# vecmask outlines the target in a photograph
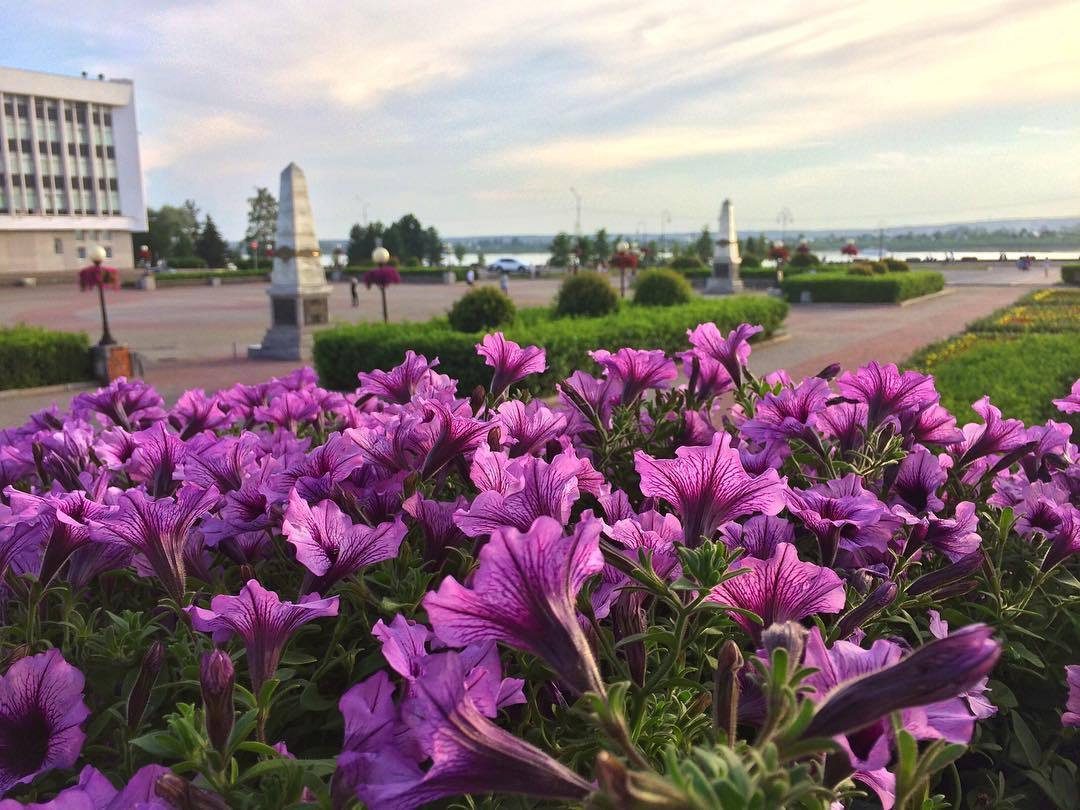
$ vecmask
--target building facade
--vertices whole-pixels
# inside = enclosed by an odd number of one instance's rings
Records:
[[[122,269],[134,266],[131,233],[148,229],[136,120],[134,90],[132,81],[82,77],[76,78],[0,67],[0,275],[23,277],[76,270],[86,265],[90,249],[99,244],[106,249],[109,264]]]

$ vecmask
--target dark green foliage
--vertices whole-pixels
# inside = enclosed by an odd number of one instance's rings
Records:
[[[181,268],[208,268],[207,261],[199,256],[187,255],[185,256],[177,256],[171,257],[166,261],[170,267]],[[272,260],[268,259],[266,263],[268,268],[272,263]]]
[[[853,276],[860,276],[867,277],[876,275],[873,269],[870,265],[860,263],[851,265],[846,271],[847,274]]]
[[[685,254],[675,257],[671,260],[670,265],[672,269],[683,271],[702,269],[706,269],[706,265],[698,256],[691,254]]]
[[[571,237],[566,232],[560,232],[554,238],[549,248],[551,253],[550,264],[555,267],[566,267],[570,261],[570,257],[573,247],[573,243]]]
[[[198,256],[210,267],[220,268],[225,266],[226,260],[227,246],[211,217],[207,215],[205,222],[195,244],[195,250]]]
[[[664,269],[654,269],[643,272],[638,276],[635,286],[634,303],[642,306],[667,307],[690,302],[694,295],[692,288],[684,276],[672,270]]]
[[[937,292],[944,288],[944,278],[940,273],[932,271],[913,271],[906,273],[894,273],[869,277],[853,276],[843,272],[832,272],[812,274],[805,273],[794,277],[785,277],[781,287],[788,301],[799,302],[804,291],[809,291],[813,302],[897,303],[912,298]]]
[[[909,272],[910,268],[906,261],[890,257],[888,257],[882,260],[888,272]]]
[[[761,267],[761,259],[755,254],[750,253],[741,255],[741,267],[753,269]]]
[[[723,333],[743,322],[763,325],[767,336],[778,329],[789,309],[784,301],[766,296],[748,295],[722,299],[699,299],[687,304],[661,309],[627,306],[616,313],[600,318],[552,318],[548,310],[541,308],[520,310],[514,323],[504,330],[507,338],[521,344],[545,347],[549,369],[545,374],[527,379],[523,385],[534,394],[551,394],[556,383],[579,369],[595,369],[587,351],[599,348],[614,350],[626,346],[645,349],[684,350],[687,346],[686,329],[713,320]],[[440,358],[439,372],[459,379],[458,391],[466,392],[490,382],[491,370],[475,352],[476,335],[455,331],[444,318],[423,323],[391,324],[367,323],[337,327],[315,334],[314,359],[322,384],[342,391],[356,388],[358,372],[392,368],[400,363],[409,348],[429,358]]]
[[[595,317],[609,314],[617,309],[619,301],[618,294],[606,277],[594,272],[582,272],[565,278],[556,297],[555,312],[561,316],[586,316]]]
[[[18,325],[11,327],[0,327],[0,389],[26,388],[87,380],[92,379],[92,369],[87,335],[83,333],[73,333],[54,331],[35,326]]]
[[[1063,265],[1061,269],[1062,279],[1064,283],[1072,285],[1080,285],[1080,264],[1073,264],[1069,265]]]
[[[380,244],[388,250],[393,258],[405,264],[417,264],[424,260],[437,265],[442,259],[442,243],[436,229],[432,227],[425,228],[413,214],[407,214],[388,226],[379,221],[363,226],[355,223],[350,230],[350,238],[347,251],[349,265],[370,263],[373,250]]]
[[[455,302],[448,315],[449,324],[457,331],[471,333],[496,329],[512,322],[516,313],[516,308],[511,299],[495,287],[487,286],[471,290]]]
[[[788,266],[805,268],[815,266],[821,263],[819,257],[812,253],[808,252],[804,253],[800,252],[796,252],[788,261]]]
[[[207,280],[213,278],[220,278],[226,283],[233,282],[248,281],[264,279],[269,275],[271,268],[270,264],[265,264],[258,270],[238,270],[234,271],[222,270],[195,270],[170,273],[161,273],[154,275],[158,286],[192,281]]]

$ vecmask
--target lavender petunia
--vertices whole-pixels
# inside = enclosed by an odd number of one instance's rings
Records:
[[[740,434],[763,444],[794,439],[815,441],[812,425],[817,414],[824,410],[829,396],[829,389],[827,381],[817,377],[806,377],[796,388],[783,388],[779,394],[769,393],[755,405],[754,417],[740,426]]]
[[[417,678],[395,717],[396,732],[382,732],[377,748],[367,737],[364,750],[345,750],[339,757],[335,784],[339,780],[373,810],[409,810],[456,794],[492,792],[518,794],[565,802],[579,802],[593,790],[590,784],[553,758],[495,725],[478,710],[465,685],[466,672],[460,657],[453,652],[430,656],[426,661],[422,677]],[[377,704],[380,715],[368,711],[362,719],[384,716],[394,709],[384,702]],[[343,702],[343,711],[354,712],[358,701]],[[419,767],[424,760],[431,760],[426,772]],[[346,729],[351,725],[346,713]]]
[[[91,524],[92,534],[107,542],[124,543],[142,555],[168,595],[178,603],[183,601],[186,585],[185,547],[195,523],[215,505],[219,496],[215,488],[202,489],[188,484],[180,489],[175,498],[167,497],[154,499],[135,489],[126,491],[120,501],[118,511]]]
[[[781,518],[768,515],[759,515],[750,518],[743,525],[733,522],[721,527],[721,540],[731,549],[742,548],[748,556],[764,560],[771,558],[781,543],[794,544],[794,528],[791,523]]]
[[[1053,404],[1062,412],[1068,414],[1080,413],[1080,379],[1077,379],[1073,384],[1069,395],[1065,398],[1053,400]]]
[[[296,603],[282,602],[277,593],[267,590],[256,580],[250,579],[236,596],[220,594],[212,598],[210,610],[192,606],[184,609],[196,630],[212,633],[215,643],[223,643],[236,634],[241,638],[245,647],[254,692],[258,694],[262,684],[273,676],[290,636],[302,625],[319,618],[336,616],[338,612],[338,597],[320,598],[316,593],[303,597]]]
[[[761,625],[740,614],[734,614],[733,618],[757,641],[763,629],[774,623],[797,621],[817,613],[838,613],[844,608],[846,599],[843,583],[833,570],[800,560],[794,545],[781,542],[773,556],[766,560],[747,557],[734,562],[730,569],[747,571],[714,587],[707,600],[725,606],[736,607],[751,611],[763,620]]]
[[[910,437],[913,442],[928,444],[932,443],[941,445],[956,444],[963,440],[963,433],[957,428],[955,417],[941,405],[937,403],[932,403],[920,409],[917,413],[909,431]]]
[[[557,441],[564,434],[567,424],[566,415],[554,413],[542,401],[533,400],[526,404],[518,400],[510,400],[499,405],[492,423],[500,427],[504,444],[509,445],[509,455],[513,457],[542,454],[549,442]]]
[[[687,332],[688,338],[692,346],[718,362],[725,368],[737,388],[741,383],[743,370],[747,364],[751,353],[750,338],[764,331],[762,327],[743,323],[730,332],[726,338],[721,335],[715,323],[704,323]]]
[[[965,425],[962,430],[964,439],[952,451],[956,457],[958,466],[962,468],[991,455],[1007,453],[1024,445],[1026,440],[1026,430],[1022,421],[1015,419],[1002,419],[1001,411],[991,404],[989,396],[985,396],[971,406],[984,419],[983,424],[971,423]]]
[[[863,487],[861,478],[853,473],[842,478],[815,485],[806,490],[792,490],[788,497],[790,511],[797,516],[817,539],[822,562],[831,566],[841,552],[851,561],[861,564],[875,562],[886,553],[889,541],[900,522],[876,496]]]
[[[423,602],[436,633],[446,642],[461,645],[494,639],[534,654],[546,661],[562,682],[579,694],[588,691],[603,693],[603,684],[589,645],[577,621],[575,599],[584,582],[604,566],[599,546],[600,521],[580,521],[572,535],[564,538],[560,522],[548,517],[539,517],[525,534],[511,528],[495,532],[480,553],[479,566],[468,589],[451,576],[443,580],[437,592],[428,593]]]
[[[939,397],[934,387],[933,378],[913,371],[900,372],[894,363],[883,365],[873,361],[854,372],[847,372],[836,381],[842,395],[852,401],[866,403],[868,410],[867,416],[869,426],[872,430],[889,417],[898,417],[912,414],[937,402]]]
[[[0,678],[0,797],[18,784],[32,781],[39,774],[54,768],[70,768],[78,758],[86,735],[79,727],[90,713],[83,700],[84,677],[80,671],[65,661],[59,650],[52,649],[47,652],[18,660]]]
[[[428,479],[442,471],[447,464],[470,453],[484,440],[491,428],[489,423],[472,417],[465,407],[464,414],[437,400],[432,400],[425,404],[425,410],[430,419],[417,447],[422,456],[419,472],[421,479]]]
[[[1065,667],[1068,693],[1066,708],[1062,715],[1062,725],[1069,727],[1080,727],[1080,665],[1069,665]]]
[[[1057,529],[1050,538],[1051,546],[1041,566],[1043,571],[1047,571],[1066,559],[1080,551],[1080,511],[1070,505],[1063,505],[1060,512],[1061,522]]]
[[[129,380],[120,376],[105,387],[94,392],[79,394],[72,402],[71,411],[77,418],[84,418],[95,413],[129,432],[144,428],[155,422],[165,418],[164,401],[152,387],[140,380]]]
[[[922,446],[917,446],[900,462],[892,488],[896,500],[913,513],[936,512],[945,505],[936,494],[947,479],[947,472],[933,455]]]
[[[770,469],[756,477],[749,475],[742,465],[738,451],[730,447],[730,435],[719,431],[707,447],[678,447],[675,459],[657,459],[641,451],[635,451],[635,469],[641,477],[642,495],[661,498],[673,506],[682,520],[686,545],[697,545],[703,536],[710,536],[721,524],[755,512],[775,515],[784,507],[786,500],[786,479],[781,479],[775,470]]]
[[[965,501],[957,504],[952,518],[943,518],[932,515],[924,518],[916,518],[899,513],[911,527],[907,545],[915,547],[922,545],[930,547],[946,556],[951,562],[956,562],[979,550],[982,541],[978,531],[978,517],[974,502]]]
[[[531,374],[541,374],[547,369],[545,349],[534,346],[522,347],[518,344],[505,338],[502,332],[486,335],[476,347],[477,353],[484,358],[485,364],[494,368],[492,380],[489,387],[489,395],[497,397],[505,391],[508,386]]]
[[[354,525],[333,501],[326,500],[312,507],[295,492],[291,493],[282,528],[283,533],[296,550],[296,559],[317,578],[311,583],[312,589],[324,591],[341,579],[354,574],[364,567],[395,557],[407,530],[400,517],[374,527],[361,524]]]
[[[149,494],[155,497],[172,495],[179,484],[175,477],[177,471],[186,458],[188,447],[179,437],[169,431],[164,422],[157,422],[148,429],[134,433],[132,439],[135,448],[125,468],[133,481],[143,484]]]
[[[424,555],[427,560],[441,562],[448,548],[459,545],[467,538],[454,521],[454,516],[457,511],[468,506],[468,499],[462,496],[450,502],[443,502],[424,498],[420,492],[416,492],[402,503],[402,509],[414,519],[421,527],[424,539]]]
[[[577,371],[557,386],[559,397],[568,414],[568,431],[573,434],[588,432],[594,429],[596,422],[605,429],[610,427],[612,410],[622,397],[622,384],[614,377],[595,378],[582,371]]]
[[[667,388],[677,376],[677,370],[673,361],[666,356],[662,350],[642,350],[623,348],[614,353],[604,350],[589,351],[590,356],[603,367],[605,376],[621,386],[621,403],[625,405],[633,402],[647,390]]]
[[[376,370],[369,373],[362,372],[358,375],[360,383],[357,394],[378,397],[391,403],[404,404],[409,403],[415,393],[438,376],[433,370],[439,363],[438,357],[429,363],[424,356],[408,350],[403,363],[389,371]]]
[[[221,407],[221,403],[217,395],[208,397],[203,389],[191,389],[183,393],[169,413],[168,422],[179,433],[182,440],[186,440],[205,430],[215,431],[227,426],[231,420]]]
[[[257,406],[254,410],[254,420],[273,425],[294,433],[303,425],[316,422],[320,415],[319,406],[308,391],[284,391],[270,399],[267,405]]]

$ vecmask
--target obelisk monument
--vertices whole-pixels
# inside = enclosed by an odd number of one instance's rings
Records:
[[[315,235],[312,213],[305,175],[295,163],[290,163],[281,173],[278,217],[275,240],[275,255],[268,294],[270,299],[271,324],[260,345],[249,346],[248,357],[262,359],[303,360],[310,358],[313,326],[328,323],[328,300],[332,287],[328,285],[320,259],[319,245]]]
[[[741,261],[739,253],[738,238],[734,221],[733,205],[729,199],[724,199],[720,213],[718,235],[713,258],[712,275],[707,281],[705,292],[711,294],[730,294],[742,291],[743,283],[739,272]]]

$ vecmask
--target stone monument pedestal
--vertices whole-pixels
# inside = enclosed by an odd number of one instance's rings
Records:
[[[738,245],[738,239],[734,223],[733,206],[729,200],[725,199],[722,205],[719,220],[718,237],[714,251],[712,266],[712,276],[706,281],[705,294],[732,294],[740,292],[745,288],[739,273],[741,262]]]
[[[271,324],[261,344],[248,347],[248,358],[303,361],[309,359],[311,354],[313,327],[329,323],[329,297],[332,287],[327,283],[316,238],[305,176],[297,165],[291,162],[281,173],[279,207],[275,243],[276,247],[270,286],[267,292],[270,300]]]
[[[706,294],[719,295],[740,293],[744,290],[744,283],[739,273],[740,263],[713,264],[713,275],[707,279],[704,291]]]

